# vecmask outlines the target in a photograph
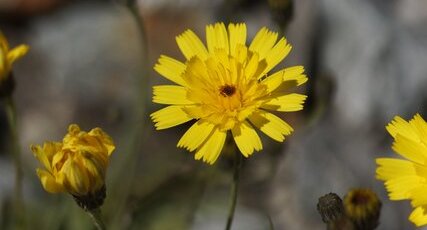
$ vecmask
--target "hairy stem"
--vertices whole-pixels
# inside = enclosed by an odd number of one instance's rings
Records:
[[[236,148],[234,148],[234,152],[235,158],[234,165],[233,182],[231,186],[230,203],[229,210],[226,227],[225,230],[230,230],[232,225],[233,220],[237,202],[240,173],[242,158],[242,156],[239,151],[236,146]]]
[[[98,207],[97,209],[88,210],[87,212],[88,214],[91,218],[94,224],[98,230],[106,230],[106,227],[101,217],[101,211]]]

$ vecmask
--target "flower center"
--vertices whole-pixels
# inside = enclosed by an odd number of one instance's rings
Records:
[[[233,95],[236,91],[236,90],[235,86],[229,85],[225,85],[220,88],[220,94],[225,97],[229,97]]]
[[[366,194],[356,194],[352,197],[351,202],[352,204],[357,205],[364,205],[368,203],[370,202],[368,201],[371,201],[370,197]]]

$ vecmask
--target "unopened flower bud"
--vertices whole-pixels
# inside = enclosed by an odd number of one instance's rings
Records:
[[[107,167],[109,162],[109,158],[115,147],[110,137],[99,128],[92,129],[89,133],[80,130],[79,126],[73,124],[69,126],[68,133],[64,138],[62,142],[48,142],[44,143],[43,147],[37,145],[31,147],[36,158],[44,165],[44,169],[37,169],[37,173],[45,190],[51,193],[67,192],[73,196],[77,202],[79,206],[86,210],[91,210],[97,208],[102,205],[106,193],[105,184],[105,178]]]
[[[359,230],[373,230],[378,226],[379,222],[380,213],[381,207],[381,202],[377,196],[372,190],[368,189],[353,189],[348,192],[344,198],[344,203],[345,213],[348,218],[353,222],[354,229]]]

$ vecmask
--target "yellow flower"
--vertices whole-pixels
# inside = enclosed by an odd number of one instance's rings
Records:
[[[359,188],[350,190],[344,197],[344,207],[346,215],[356,227],[355,229],[363,229],[365,230],[374,229],[378,226],[381,207],[382,205],[380,201],[375,192],[369,189],[363,188]]]
[[[99,128],[94,128],[88,133],[80,130],[78,125],[73,124],[69,126],[68,131],[62,142],[45,142],[43,147],[36,145],[30,147],[35,156],[43,165],[44,169],[37,168],[38,176],[45,190],[51,193],[66,192],[78,197],[82,197],[96,193],[104,187],[106,170],[109,162],[109,158],[115,147],[111,138]]]
[[[20,45],[11,50],[10,51],[8,42],[2,33],[0,31],[0,83],[7,79],[8,78],[12,68],[12,64],[17,60],[23,56],[28,52],[29,48],[27,45]]]
[[[379,165],[376,171],[377,175],[377,179],[385,181],[385,186],[389,194],[390,200],[397,200],[410,199],[414,210],[409,217],[409,220],[419,226],[427,224],[427,134],[427,124],[419,114],[416,114],[413,119],[408,122],[397,115],[392,122],[385,127],[394,139],[392,149],[405,159],[383,158],[376,159],[376,163]]]
[[[280,70],[274,74],[268,75],[270,71],[287,56],[292,48],[283,37],[277,41],[278,34],[263,28],[258,32],[249,47],[246,44],[246,24],[229,24],[227,29],[223,23],[217,23],[206,27],[207,49],[194,32],[188,30],[176,37],[177,43],[186,59],[184,63],[167,56],[161,56],[154,68],[160,75],[179,85],[162,85],[153,87],[153,103],[170,105],[151,114],[157,130],[166,129],[193,120],[197,120],[180,139],[177,146],[196,152],[195,159],[202,159],[206,162],[212,164],[216,161],[223,147],[228,131],[230,131],[241,153],[246,157],[263,148],[261,141],[254,127],[259,129],[268,136],[277,141],[282,142],[293,130],[289,124],[267,110],[290,112],[302,110],[306,96],[301,94],[287,92],[291,87],[301,85],[307,81],[303,66],[296,66]]]

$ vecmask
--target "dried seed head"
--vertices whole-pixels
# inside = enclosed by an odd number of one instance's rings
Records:
[[[343,216],[344,212],[344,210],[343,203],[341,199],[337,194],[333,193],[329,193],[319,198],[318,204],[317,205],[317,209],[320,214],[322,218],[323,222],[328,223],[335,221],[339,219]]]

